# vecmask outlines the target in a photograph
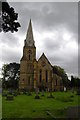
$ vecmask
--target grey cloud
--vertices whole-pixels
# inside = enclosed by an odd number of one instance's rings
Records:
[[[0,2],[6,2],[6,0],[0,0]]]
[[[64,60],[62,54],[61,57],[60,57],[56,55],[54,55],[54,50],[53,52],[53,56],[49,55],[49,57],[48,57],[52,64],[53,65],[58,65],[62,67],[62,69],[63,67],[65,71],[71,75],[73,75],[77,76],[78,74],[78,57],[76,56],[77,57],[72,56],[71,58],[67,58],[70,60],[68,61],[67,62],[66,57]],[[66,56],[68,57],[70,56]]]
[[[2,16],[1,16],[2,4],[0,0],[0,33],[2,31],[1,28]]]
[[[18,46],[19,46],[19,38],[13,35],[15,34],[12,33],[2,33],[1,42],[2,43],[7,45],[11,47]]]
[[[66,70],[67,72],[72,74],[76,76],[78,76],[78,59],[79,58],[75,57],[70,61],[68,62],[66,61],[64,65],[63,63],[63,66]]]
[[[23,33],[27,28],[26,29],[29,20],[30,18],[31,17],[33,21],[34,24],[35,22],[36,27],[39,27],[44,30],[49,29],[47,30],[51,29],[55,28],[54,27],[59,25],[61,24],[65,24],[68,28],[69,29],[75,33],[77,33],[77,29],[78,17],[78,3],[58,3],[60,2],[56,3],[31,3],[25,2],[27,3],[23,2],[25,3],[9,3],[14,6],[15,9],[16,7],[16,11],[19,13],[21,25],[22,25],[22,28],[21,29]]]
[[[3,63],[15,62],[13,61],[18,62],[19,62],[21,54],[19,51],[20,50],[15,49],[17,50],[9,48],[8,48],[4,47],[6,48],[2,48],[2,54],[3,52],[1,60],[5,62]]]
[[[47,51],[51,51],[54,50],[52,51],[56,50],[55,51],[60,48],[61,44],[61,42],[56,40],[56,41],[53,39],[48,38],[48,40],[47,38],[45,43],[44,41],[44,48],[47,49],[49,50]]]

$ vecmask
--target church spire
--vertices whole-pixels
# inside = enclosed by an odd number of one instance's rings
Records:
[[[27,32],[26,41],[26,45],[29,46],[34,46],[34,40],[32,27],[31,19],[30,19],[28,28]]]

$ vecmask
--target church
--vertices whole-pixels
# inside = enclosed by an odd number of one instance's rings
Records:
[[[23,55],[20,61],[20,73],[19,88],[21,90],[25,89],[34,90],[37,88],[39,88],[40,91],[43,86],[45,90],[49,90],[51,89],[53,91],[63,91],[63,87],[62,78],[60,77],[56,74],[54,74],[53,67],[44,53],[41,56],[37,61],[36,56],[36,48],[33,34],[32,25],[31,19],[30,19],[28,28],[26,38],[24,41],[23,54]]]

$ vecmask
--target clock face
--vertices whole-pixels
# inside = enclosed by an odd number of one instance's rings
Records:
[[[42,61],[42,66],[43,68],[46,64],[45,61]]]

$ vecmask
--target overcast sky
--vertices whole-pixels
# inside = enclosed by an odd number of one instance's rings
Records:
[[[43,52],[44,52],[47,57],[52,64],[53,65],[58,65],[65,69],[66,73],[67,71],[68,76],[73,75],[77,76],[78,74],[78,3],[74,2],[59,2],[55,3],[55,2],[50,3],[48,2],[43,3],[43,2],[38,3],[34,2],[33,3],[21,2],[11,2],[10,5],[14,7],[16,12],[17,12],[19,17],[18,19],[19,23],[20,21],[21,27],[17,33],[0,33],[0,41],[1,39],[0,47],[2,51],[0,51],[0,60],[0,67],[1,67],[3,63],[18,62],[20,62],[20,60],[22,56],[23,50],[24,40],[26,37],[27,32],[27,28],[29,23],[30,17],[32,20],[32,24],[34,37],[37,53],[36,57],[37,57],[38,60],[39,58]]]

